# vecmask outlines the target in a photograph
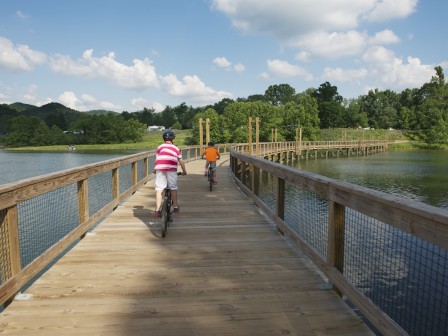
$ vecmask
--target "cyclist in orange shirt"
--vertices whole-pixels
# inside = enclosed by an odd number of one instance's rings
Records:
[[[207,176],[208,167],[211,166],[213,174],[213,183],[217,185],[216,174],[216,161],[220,158],[220,154],[219,151],[214,148],[214,144],[215,145],[213,141],[208,142],[208,148],[205,149],[202,154],[202,158],[207,160],[206,161],[205,167],[205,171],[204,175]]]

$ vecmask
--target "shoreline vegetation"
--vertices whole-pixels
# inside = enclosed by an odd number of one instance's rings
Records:
[[[349,141],[358,140],[408,140],[410,142],[390,145],[394,149],[448,149],[448,146],[429,146],[423,143],[419,143],[408,139],[402,131],[398,130],[365,130],[361,129],[357,130],[349,129],[326,129],[320,131],[319,141],[341,141],[345,140]],[[99,144],[95,145],[91,144],[86,145],[80,144],[74,144],[76,150],[88,151],[115,150],[130,150],[143,151],[155,149],[162,143],[162,131],[152,131],[145,134],[142,142],[132,143],[108,144]],[[55,145],[53,146],[19,147],[11,148],[0,148],[1,150],[14,151],[32,151],[41,152],[46,151],[64,152],[70,149],[68,145]],[[192,130],[175,130],[176,135],[175,144],[180,147],[191,145],[192,134]]]

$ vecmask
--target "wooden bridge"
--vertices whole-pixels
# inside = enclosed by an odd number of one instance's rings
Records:
[[[5,335],[201,335],[372,335],[371,331],[333,290],[306,257],[286,239],[248,197],[238,189],[230,174],[228,155],[223,155],[217,172],[219,184],[211,193],[202,174],[204,161],[193,161],[187,164],[188,175],[180,178],[179,202],[181,210],[170,227],[166,238],[160,238],[152,229],[150,219],[155,200],[152,180],[139,189],[96,227],[23,293],[19,294],[0,315],[0,334]]]

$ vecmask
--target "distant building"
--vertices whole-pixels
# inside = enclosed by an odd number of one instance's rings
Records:
[[[158,126],[154,125],[152,126],[148,126],[147,129],[149,131],[161,131],[165,130],[165,127],[163,126]]]

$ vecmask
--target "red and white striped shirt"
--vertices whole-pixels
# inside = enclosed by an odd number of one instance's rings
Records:
[[[160,145],[157,149],[154,169],[161,171],[177,171],[178,159],[182,159],[181,153],[177,146],[176,146],[170,142],[166,142]]]

